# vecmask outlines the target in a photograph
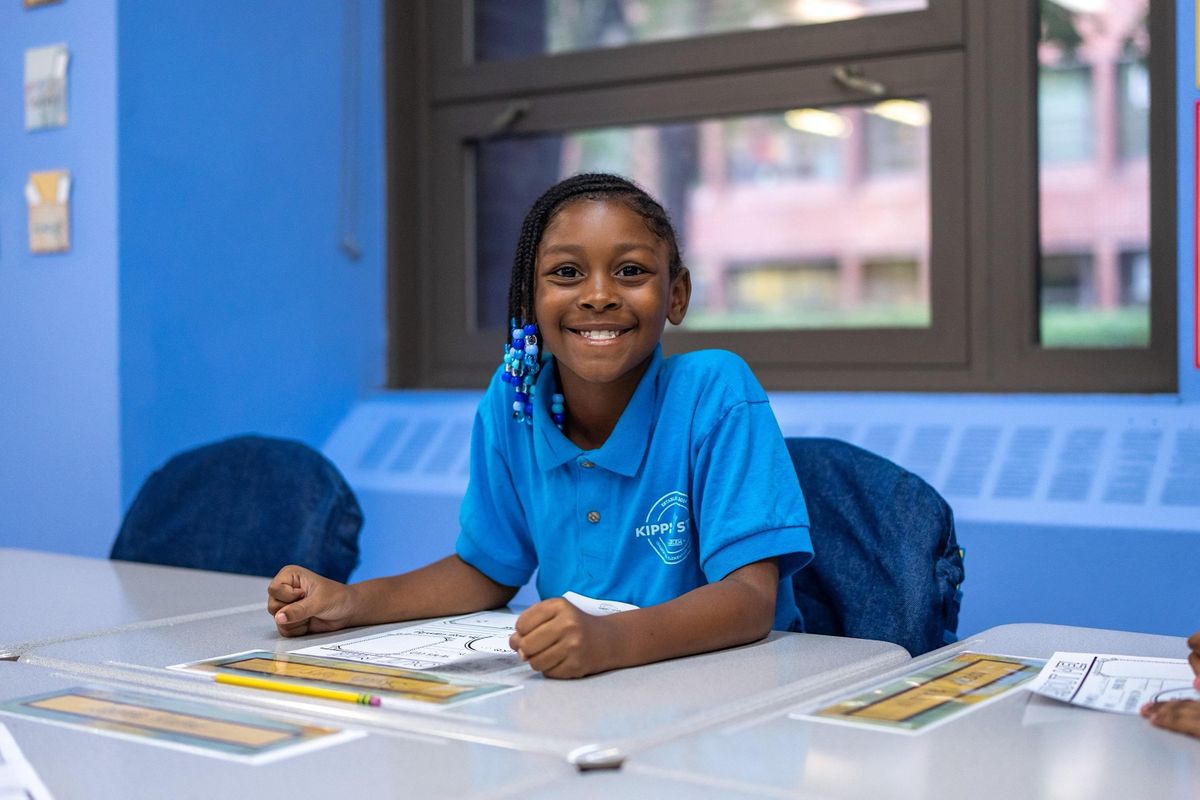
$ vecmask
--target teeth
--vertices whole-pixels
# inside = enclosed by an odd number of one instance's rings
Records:
[[[616,330],[588,330],[580,331],[580,335],[585,338],[598,340],[605,339],[612,339],[620,335],[620,332]]]

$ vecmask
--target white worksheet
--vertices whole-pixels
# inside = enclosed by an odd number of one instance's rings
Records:
[[[1200,695],[1193,686],[1195,676],[1186,660],[1103,654],[1056,652],[1029,686],[1031,691],[1050,698],[1080,706],[1119,713],[1136,714],[1143,705],[1149,702],[1179,699],[1200,699]]]
[[[501,612],[482,612],[463,616],[421,623],[388,631],[290,651],[297,654],[339,659],[416,670],[434,670],[445,673],[466,674],[487,674],[518,668],[529,669],[508,643],[518,617],[514,614]]]
[[[0,800],[15,798],[22,800],[52,800],[52,796],[31,765],[26,759],[15,741],[5,726],[0,723]]]

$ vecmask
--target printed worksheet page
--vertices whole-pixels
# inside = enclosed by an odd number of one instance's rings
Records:
[[[1144,703],[1177,699],[1200,699],[1200,695],[1193,687],[1194,675],[1186,660],[1104,654],[1056,652],[1029,687],[1035,693],[1075,705],[1119,713],[1136,714]]]
[[[463,674],[486,674],[526,667],[508,643],[518,617],[514,614],[503,612],[482,612],[474,614],[427,622],[383,632],[295,650],[295,654],[326,657],[415,670],[435,670],[439,672]]]

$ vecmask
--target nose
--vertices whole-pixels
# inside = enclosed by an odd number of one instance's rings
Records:
[[[579,297],[579,307],[595,312],[617,309],[620,305],[620,297],[614,280],[602,270],[596,270],[585,283]]]

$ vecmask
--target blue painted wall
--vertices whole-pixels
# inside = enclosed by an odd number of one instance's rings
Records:
[[[99,554],[100,537],[110,537],[119,520],[118,252],[116,148],[117,133],[116,0],[71,2],[25,12],[19,2],[0,3],[0,213],[0,544]],[[25,48],[66,42],[71,48],[68,127],[27,134],[23,117],[23,61]],[[33,256],[28,252],[24,187],[29,172],[69,167],[74,181],[72,204],[73,247],[69,253]]]
[[[381,385],[384,371],[382,41],[380,0],[166,3],[71,0],[28,12],[16,1],[0,8],[0,220],[0,544],[106,556],[122,513],[146,475],[175,451],[201,442],[251,430],[320,444],[356,397]],[[27,252],[22,188],[29,170],[68,166],[74,174],[74,249],[68,255],[31,257]],[[61,41],[71,45],[70,124],[63,130],[26,134],[20,112],[23,49]],[[360,259],[350,259],[338,248],[340,169],[347,143],[342,126],[342,50],[347,41],[357,66],[354,183]],[[343,14],[356,9],[358,26],[344,39]]]
[[[358,2],[360,24],[351,37],[361,82],[357,87],[356,202],[362,257],[355,261],[339,250],[339,177],[343,151],[341,75],[344,13],[349,4],[323,0],[255,2],[214,0],[202,3],[122,3],[120,13],[120,341],[122,493],[126,505],[149,472],[177,450],[247,430],[292,437],[318,446],[356,398],[382,384],[384,364],[382,43],[379,0]]]

